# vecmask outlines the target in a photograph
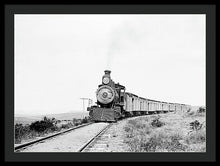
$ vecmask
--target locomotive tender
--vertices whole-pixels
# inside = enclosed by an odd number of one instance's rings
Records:
[[[97,90],[96,92],[96,96],[97,100],[96,105],[89,107],[87,107],[87,111],[89,111],[89,115],[93,121],[103,121],[114,122],[121,118],[125,117],[126,116],[130,116],[143,115],[155,113],[179,111],[185,111],[189,110],[191,106],[189,105],[182,104],[176,103],[171,103],[153,100],[145,98],[140,97],[134,94],[127,92],[125,92],[125,86],[121,85],[118,82],[117,84],[112,80],[110,75],[111,71],[109,70],[104,70],[105,74],[102,78],[102,84],[99,85]]]

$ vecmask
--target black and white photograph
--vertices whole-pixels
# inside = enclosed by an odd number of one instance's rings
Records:
[[[14,153],[50,152],[126,152],[139,152],[143,153],[154,152],[201,152],[206,153],[206,27],[206,14],[14,14],[14,21]]]

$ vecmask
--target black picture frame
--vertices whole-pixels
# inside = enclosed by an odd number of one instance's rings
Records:
[[[170,4],[168,5],[4,5],[5,13],[5,25],[4,29],[5,37],[4,47],[5,51],[4,53],[5,59],[4,58],[5,70],[5,92],[4,97],[5,101],[4,114],[4,143],[5,141],[4,149],[5,155],[4,157],[6,162],[15,162],[24,161],[39,162],[43,161],[62,162],[74,162],[78,161],[82,162],[101,161],[106,161],[110,162],[117,161],[135,162],[152,161],[164,162],[165,161],[176,161],[180,162],[193,161],[216,161],[216,5],[174,5]],[[207,147],[205,153],[15,153],[14,150],[14,77],[14,14],[205,14],[206,16],[206,102],[207,114],[206,118],[207,128],[206,134],[207,140]]]

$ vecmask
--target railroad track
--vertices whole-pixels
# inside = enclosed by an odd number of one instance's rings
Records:
[[[45,140],[55,137],[59,135],[62,135],[63,134],[74,130],[80,128],[93,124],[95,122],[91,122],[89,123],[88,123],[74,127],[70,129],[60,132],[57,133],[49,136],[47,136],[43,138],[38,139],[30,142],[19,145],[14,147],[15,152],[19,151],[30,146]]]
[[[112,123],[110,123],[105,127],[93,137],[80,148],[77,152],[85,152],[89,151],[89,149],[93,148],[93,146],[105,132],[114,124]]]

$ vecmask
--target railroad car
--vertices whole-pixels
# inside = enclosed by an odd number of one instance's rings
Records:
[[[105,70],[104,73],[105,73],[102,78],[102,82],[98,87],[97,91],[96,92],[96,96],[97,100],[96,105],[90,106],[92,107],[87,107],[87,111],[89,111],[89,115],[94,122],[103,121],[114,122],[122,118],[126,117],[142,115],[159,113],[163,113],[177,111],[186,111],[190,109],[191,107],[190,105],[175,103],[171,103],[160,101],[150,99],[137,96],[137,95],[124,91],[126,90],[125,86],[121,85],[118,82],[117,84],[112,80],[110,75],[111,71],[109,70]]]

